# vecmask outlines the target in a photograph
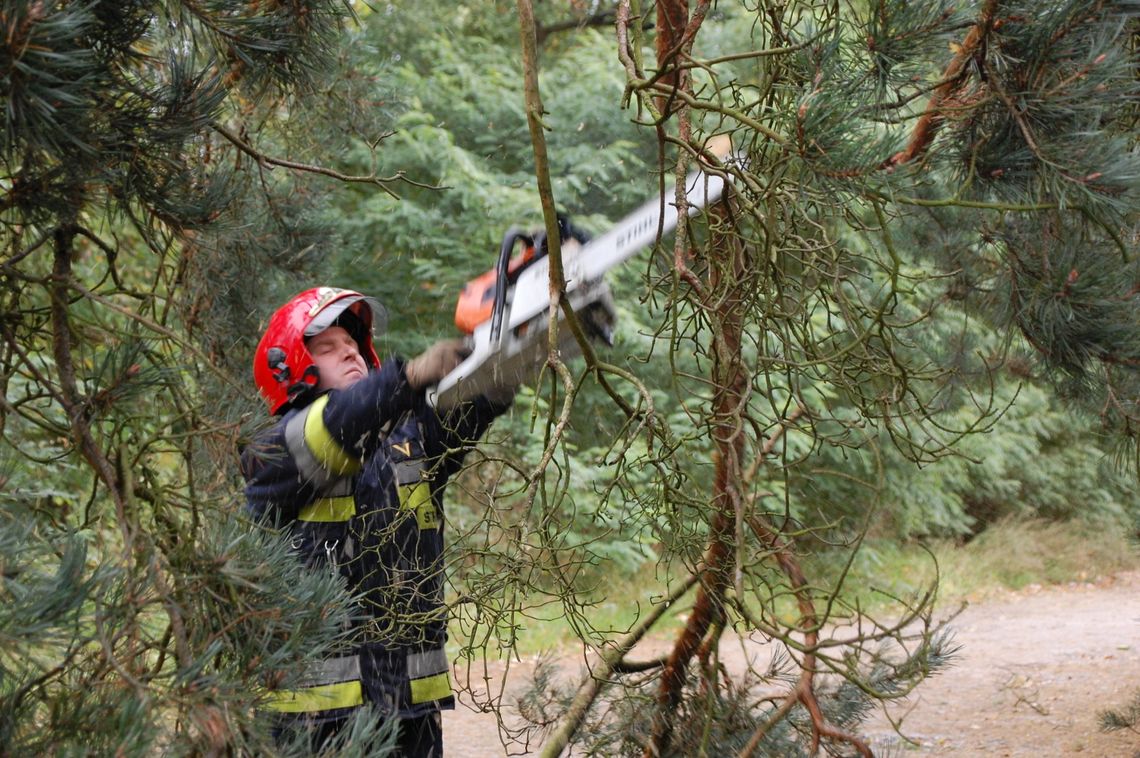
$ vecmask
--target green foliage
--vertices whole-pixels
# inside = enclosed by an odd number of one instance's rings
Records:
[[[449,321],[462,284],[494,266],[503,234],[511,227],[536,228],[542,224],[523,103],[521,74],[514,51],[482,36],[458,36],[445,29],[419,29],[417,36],[402,39],[389,65],[389,84],[400,95],[394,133],[381,143],[381,171],[407,177],[397,196],[369,195],[344,208],[346,245],[336,256],[336,280],[378,295],[392,313],[392,341],[399,351],[416,351],[439,334],[454,330]],[[606,220],[644,200],[648,188],[631,180],[646,171],[634,128],[615,105],[623,87],[620,71],[606,55],[609,41],[590,31],[573,37],[550,58],[540,77],[547,99],[551,162],[561,209],[587,231],[604,231]],[[365,18],[375,38],[389,39],[399,24],[426,17],[422,8],[394,8]],[[346,165],[361,171],[371,156],[360,150],[348,154]],[[517,44],[517,30],[511,27],[508,44]],[[421,86],[429,70],[431,87]]]
[[[54,713],[60,725],[76,736],[82,735],[85,722],[102,711],[104,705],[93,699],[75,698],[72,690],[53,707],[44,708],[42,683],[74,671],[69,663],[84,652],[85,639],[73,639],[83,619],[83,606],[92,598],[106,595],[117,573],[109,566],[98,566],[91,572],[86,567],[90,534],[65,534],[50,542],[25,520],[26,511],[14,510],[6,512],[0,526],[4,611],[0,624],[4,652],[0,662],[0,691],[5,711],[0,730],[0,742],[9,750],[20,744],[33,749],[38,741],[59,739],[61,735],[45,734],[31,727],[47,713]],[[139,728],[129,739],[139,747],[146,747],[146,737]]]
[[[1108,452],[1112,446],[1082,417],[1040,385],[1025,382],[1004,367],[994,373],[992,402],[1001,415],[980,434],[969,434],[956,444],[953,453],[915,468],[886,438],[868,437],[862,456],[837,448],[822,449],[806,479],[792,478],[797,501],[808,496],[820,514],[845,523],[852,531],[869,522],[873,528],[902,538],[921,535],[966,537],[1008,517],[1087,521],[1127,528],[1140,513],[1133,475],[1114,466]],[[967,394],[940,417],[950,435],[977,425],[978,409]]]
[[[1107,710],[1100,712],[1100,727],[1102,731],[1107,732],[1126,730],[1135,732],[1140,724],[1140,693],[1136,693],[1130,703],[1118,710]]]
[[[540,79],[555,204],[595,233],[647,198],[714,132],[734,136],[734,206],[703,215],[611,278],[622,318],[615,348],[526,389],[482,456],[452,487],[450,577],[467,660],[513,649],[539,618],[562,615],[581,640],[604,651],[670,599],[654,591],[632,619],[603,613],[610,572],[652,572],[666,588],[706,568],[706,648],[733,629],[763,629],[772,646],[794,649],[802,629],[847,618],[842,583],[876,561],[865,535],[965,537],[1011,518],[1077,519],[1093,528],[1136,521],[1135,482],[1108,465],[1110,453],[1132,453],[1137,423],[1136,201],[1134,5],[1074,0],[1042,9],[1031,3],[958,5],[887,0],[846,6],[817,2],[712,8],[677,55],[654,64],[655,28],[630,23],[616,55],[612,16],[572,1],[542,5]],[[461,284],[491,267],[504,231],[541,224],[534,154],[526,122],[514,2],[362,7],[360,28],[344,29],[341,2],[171,2],[3,3],[0,210],[0,481],[4,493],[1,685],[4,748],[16,752],[258,752],[269,745],[265,726],[250,717],[265,687],[285,686],[307,660],[333,644],[347,603],[335,581],[299,572],[278,538],[236,527],[235,449],[263,416],[248,380],[248,357],[266,314],[290,293],[319,282],[351,286],[382,297],[394,315],[386,350],[411,354],[445,333]],[[672,751],[742,744],[771,713],[752,702],[754,683],[790,687],[795,671],[733,683],[708,668],[683,672]],[[888,701],[945,657],[945,640],[927,628],[912,660],[879,656],[891,633],[860,635],[847,659],[816,652],[847,684],[818,692],[831,724],[854,725],[871,694]],[[659,739],[654,679],[616,697],[592,734],[605,749],[633,750],[628,734]],[[815,728],[797,707],[769,733],[770,749],[794,751]],[[835,544],[844,570],[799,577],[801,559]],[[347,739],[362,752],[391,738],[368,713]],[[661,98],[678,65],[693,79],[688,98]],[[898,611],[928,621],[929,605],[899,601]]]
[[[0,223],[0,388],[0,540],[5,544],[0,689],[4,707],[0,752],[14,754],[205,754],[228,750],[258,755],[274,749],[267,724],[253,717],[266,692],[295,682],[307,663],[336,645],[351,605],[336,578],[301,572],[282,537],[256,533],[235,521],[241,500],[233,479],[241,419],[257,406],[244,376],[263,303],[295,287],[285,274],[308,268],[336,233],[320,211],[326,186],[274,171],[278,149],[312,161],[327,157],[303,146],[336,147],[362,139],[358,111],[338,124],[339,138],[324,141],[289,98],[299,94],[333,115],[376,95],[376,79],[347,77],[345,88],[328,88],[337,65],[349,65],[332,44],[342,34],[342,2],[293,3],[8,2],[0,9],[3,112]],[[390,737],[373,713],[355,733]]]
[[[1140,91],[1131,71],[1131,52],[1123,37],[1135,11],[1129,4],[1114,4],[1106,13],[1085,2],[1062,2],[1042,9],[1038,4],[1027,2],[1002,5],[1004,21],[991,37],[989,54],[982,65],[988,97],[970,112],[963,126],[959,170],[965,183],[976,181],[980,190],[1017,201],[1030,197],[1051,199],[1061,207],[1080,206],[1094,212],[1108,210],[1132,214],[1140,168],[1133,144],[1131,116],[1117,110],[1118,103],[1134,101]],[[1007,106],[1010,100],[1017,103],[1015,110]]]
[[[240,725],[226,712],[249,713],[266,691],[294,683],[308,662],[324,657],[346,628],[349,604],[338,576],[305,572],[289,553],[287,538],[225,521],[210,523],[195,550],[174,552],[165,564],[151,567],[159,582],[178,581],[167,597],[155,596],[115,558],[92,530],[75,531],[51,525],[26,509],[7,508],[0,523],[3,566],[0,673],[0,740],[9,754],[192,754],[229,745],[255,753],[273,749],[268,723]],[[189,722],[180,724],[172,717],[184,711]],[[181,640],[169,651],[166,646],[176,634]]]

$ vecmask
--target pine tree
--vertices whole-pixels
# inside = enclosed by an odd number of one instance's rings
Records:
[[[255,706],[272,690],[289,685],[342,634],[350,605],[339,579],[300,571],[283,538],[242,523],[234,471],[243,418],[264,416],[245,378],[247,357],[266,303],[293,285],[287,272],[317,268],[320,251],[336,237],[314,208],[330,184],[357,180],[379,189],[376,177],[346,177],[316,164],[313,143],[332,151],[359,136],[360,118],[342,117],[335,136],[320,135],[298,103],[308,102],[333,119],[373,84],[362,67],[345,74],[346,5],[336,0],[286,2],[7,1],[0,8],[3,105],[0,252],[0,476],[0,566],[0,752],[6,755],[111,754],[117,755],[263,753],[271,747],[268,722],[255,716]],[[354,731],[357,752],[386,735],[373,718]]]
[[[586,371],[551,360],[553,382],[525,396],[549,423],[531,444],[534,465],[501,467],[470,500],[491,505],[463,536],[474,550],[452,564],[461,593],[458,626],[473,659],[496,633],[509,648],[531,603],[558,603],[601,658],[579,688],[527,704],[551,732],[548,753],[574,742],[604,754],[801,754],[871,750],[857,730],[869,707],[899,699],[954,652],[934,623],[931,594],[895,598],[891,615],[876,619],[805,569],[804,556],[836,543],[858,550],[881,481],[853,482],[844,517],[820,516],[815,498],[831,463],[853,458],[873,470],[879,444],[922,464],[957,454],[963,437],[1002,421],[987,378],[998,372],[1039,375],[1098,416],[1134,461],[1137,413],[1135,71],[1133,7],[1124,2],[910,2],[745,4],[619,1],[610,13],[572,1],[539,8],[567,16],[522,25],[548,53],[578,26],[614,24],[629,108],[662,172],[680,177],[697,160],[733,176],[732,202],[685,227],[654,256],[643,322],[666,379],[587,350]],[[339,49],[344,10],[338,2],[56,2],[2,3],[5,123],[0,282],[0,557],[0,744],[5,754],[265,752],[271,744],[253,706],[333,643],[348,605],[336,581],[299,571],[279,538],[236,521],[235,448],[260,412],[243,376],[258,318],[295,288],[290,275],[321,270],[321,253],[340,240],[324,200],[347,183],[376,192],[394,182],[371,172],[386,124],[366,38]],[[591,626],[579,579],[618,550],[653,552],[666,586],[635,625],[619,634]],[[965,334],[978,317],[1007,337],[1004,346],[929,342],[915,326],[952,312]],[[774,666],[728,676],[716,651],[735,632],[777,649]],[[669,657],[640,657],[637,645],[658,620],[687,603],[698,593]],[[443,9],[502,42],[505,2]],[[397,235],[432,226],[434,195],[416,186]],[[554,209],[558,176],[531,192],[507,159],[512,193]],[[702,150],[706,136],[729,132],[741,160],[722,166]],[[435,23],[417,7],[405,32],[393,23],[384,44],[418,46],[417,31]],[[365,753],[386,736],[361,722],[345,752]],[[605,437],[572,436],[580,408],[587,406]],[[504,143],[485,135],[466,150],[506,158]],[[530,101],[534,141],[555,122]],[[611,532],[634,545],[603,545]]]
[[[731,201],[688,229],[684,224],[662,257],[659,297],[667,311],[661,332],[679,358],[696,351],[706,377],[685,382],[676,397],[694,431],[679,444],[645,387],[615,367],[591,358],[591,375],[638,390],[635,401],[617,401],[631,428],[609,450],[636,450],[636,468],[652,467],[680,485],[658,500],[672,544],[659,561],[680,589],[695,582],[698,593],[668,656],[648,661],[632,658],[638,640],[684,593],[671,594],[630,634],[599,649],[600,659],[571,698],[543,754],[555,755],[574,740],[609,754],[796,754],[872,752],[856,728],[870,703],[890,703],[952,652],[935,628],[927,597],[899,608],[904,617],[921,620],[912,639],[893,623],[860,624],[864,612],[804,574],[802,557],[816,541],[861,540],[861,529],[805,520],[812,507],[789,500],[789,483],[800,468],[813,473],[814,451],[838,447],[853,456],[882,434],[917,464],[954,454],[961,438],[997,421],[1000,410],[981,391],[974,420],[948,428],[939,414],[943,398],[959,381],[962,360],[944,346],[911,344],[907,331],[935,311],[908,315],[902,299],[933,281],[946,280],[945,296],[1008,335],[1005,348],[981,358],[991,372],[1022,358],[1010,349],[1024,342],[1064,396],[1092,408],[1125,451],[1136,451],[1140,271],[1134,252],[1137,212],[1135,7],[1128,3],[1072,1],[1047,5],[988,0],[972,5],[884,0],[855,5],[803,2],[753,8],[659,0],[650,32],[643,23],[650,8],[629,1],[616,4],[617,52],[627,72],[627,97],[638,120],[658,135],[667,172],[681,179],[696,160],[735,179]],[[729,629],[769,640],[794,660],[790,676],[774,683],[760,670],[734,681],[716,663],[716,651]],[[699,439],[712,448],[713,475],[703,479],[703,501],[689,493],[679,453]],[[602,702],[627,704],[617,735],[588,721]],[[730,133],[739,157],[723,164],[704,149],[706,138]],[[535,89],[528,103],[537,154],[542,151],[541,102]],[[530,1],[519,0],[525,51]],[[562,374],[568,399],[581,386]],[[777,610],[783,601],[794,606],[789,620]],[[851,623],[861,631],[828,632]],[[563,431],[551,423],[553,446]],[[649,444],[633,445],[642,429]],[[692,540],[677,550],[683,530]]]

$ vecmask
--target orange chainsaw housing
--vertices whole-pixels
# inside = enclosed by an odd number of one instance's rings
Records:
[[[494,268],[465,283],[460,294],[455,311],[455,325],[466,334],[473,334],[476,327],[491,318],[494,306],[497,272]],[[537,253],[534,244],[525,245],[522,253],[512,258],[508,265],[508,283],[513,281],[519,272],[536,259]]]

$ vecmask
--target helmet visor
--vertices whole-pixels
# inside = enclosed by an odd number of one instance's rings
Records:
[[[378,336],[386,331],[387,321],[387,312],[380,302],[371,297],[360,295],[354,295],[336,300],[325,307],[316,315],[303,332],[305,337],[312,337],[322,332],[334,324],[339,317],[347,311],[353,312],[364,324],[371,324],[373,336]],[[369,318],[364,317],[367,308]]]

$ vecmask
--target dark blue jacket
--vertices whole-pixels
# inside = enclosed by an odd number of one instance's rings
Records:
[[[367,701],[386,713],[408,719],[453,706],[445,648],[447,619],[443,599],[443,491],[468,450],[505,406],[496,406],[482,397],[441,416],[425,403],[424,395],[408,387],[401,359],[391,359],[365,378],[343,390],[332,390],[300,408],[290,410],[242,453],[248,512],[262,522],[289,529],[298,558],[308,567],[336,569],[363,600],[362,616],[353,632],[354,648],[310,671],[299,689],[273,693],[269,708],[319,722],[345,716]]]

